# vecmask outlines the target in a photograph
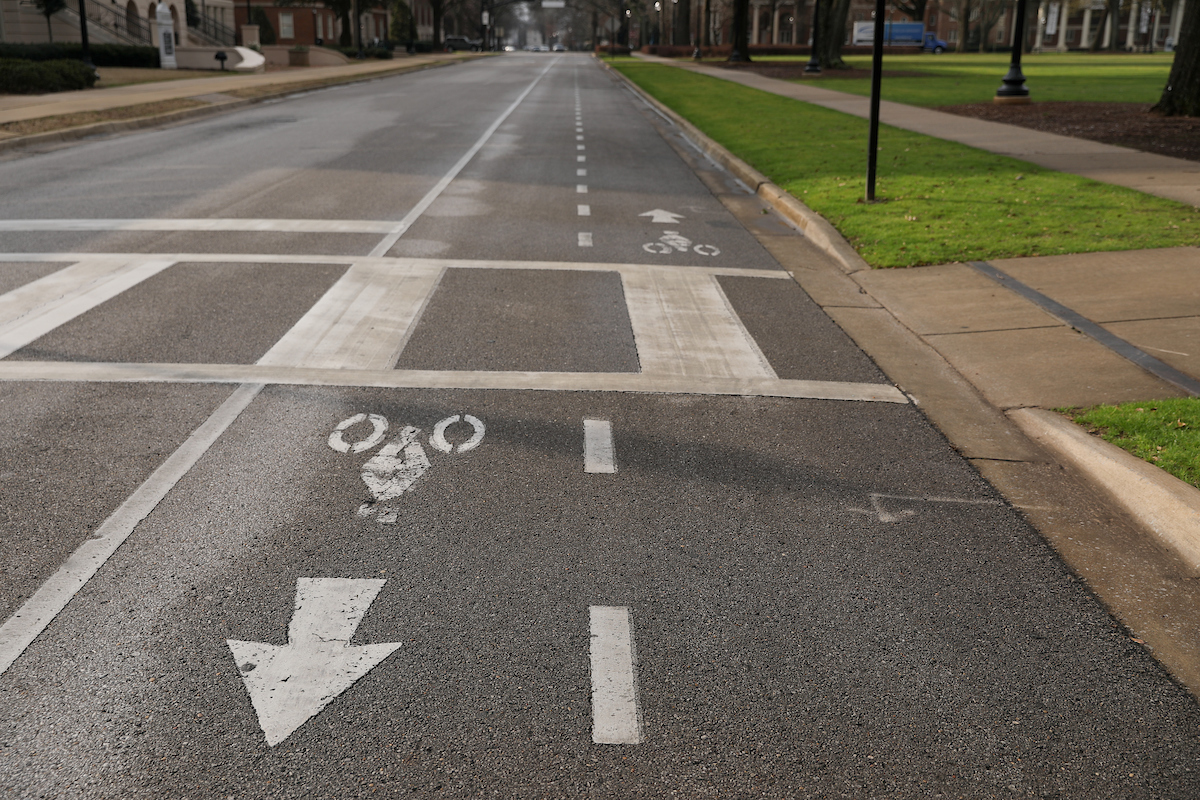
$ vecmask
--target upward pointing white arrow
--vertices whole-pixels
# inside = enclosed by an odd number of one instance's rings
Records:
[[[265,643],[227,640],[269,746],[277,745],[397,649],[402,643],[350,646],[348,642],[386,581],[331,578],[298,579],[294,614],[289,627],[287,646],[278,646]]]
[[[648,216],[652,216],[651,223],[660,223],[673,224],[684,218],[684,215],[679,214],[661,209],[655,209],[650,211],[639,214],[640,217]]]

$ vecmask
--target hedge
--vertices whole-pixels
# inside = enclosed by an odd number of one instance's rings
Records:
[[[88,48],[94,65],[102,67],[132,67],[159,68],[159,51],[156,47],[112,44],[93,44]],[[0,59],[15,59],[31,61],[43,61],[68,59],[81,60],[83,55],[81,43],[8,44],[0,42]]]
[[[385,59],[393,59],[393,50],[383,47],[372,47],[364,46],[363,53],[366,58]],[[358,55],[358,47],[338,47],[335,48],[351,59],[356,59]]]
[[[26,60],[0,59],[0,94],[36,94],[86,89],[93,86],[97,79],[96,73],[80,61],[67,60],[32,61]]]

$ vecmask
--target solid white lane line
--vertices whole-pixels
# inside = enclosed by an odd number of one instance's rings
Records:
[[[459,173],[474,157],[496,131],[532,91],[550,69],[558,63],[561,57],[550,62],[512,103],[485,131],[475,143],[438,182],[371,252],[372,256],[384,256],[398,240],[441,194]]]
[[[0,358],[6,357],[63,324],[77,317],[171,266],[174,259],[143,257],[130,263],[109,259],[83,262],[56,272],[18,288],[0,297]]]
[[[263,388],[261,384],[241,385],[99,528],[93,537],[79,546],[66,561],[0,628],[0,674],[6,671],[126,540],[141,522],[209,449]]]
[[[635,668],[635,653],[630,610],[626,607],[590,606],[590,649],[593,727],[592,741],[599,744],[638,744],[644,741],[644,725],[638,702],[638,693]]]
[[[663,270],[654,273],[622,274],[625,298],[643,373],[700,377],[775,379],[775,373],[728,303],[714,276]]]
[[[611,422],[606,420],[596,420],[584,419],[584,473],[609,474],[617,472]]]
[[[583,184],[577,184],[576,189],[577,193],[587,193],[588,189],[587,185]]]
[[[667,266],[650,264],[582,262],[481,260],[420,258],[373,258],[364,256],[302,255],[252,253],[235,254],[188,253],[171,253],[152,256],[171,262],[241,264],[362,264],[397,270],[414,268],[554,270],[579,271],[607,271],[625,273],[686,273],[700,275],[724,275],[782,280],[791,280],[790,274],[782,269],[754,269],[723,266]],[[149,258],[146,254],[16,253],[0,253],[0,262],[88,262],[104,260],[112,262],[104,268],[110,272],[118,265]],[[1,302],[13,292],[0,297]]]
[[[590,216],[590,206],[585,204],[579,204],[577,207],[578,216]]]
[[[583,247],[593,247],[592,233],[588,232],[578,232],[578,246]]]
[[[315,369],[245,365],[0,361],[0,381],[199,383],[254,383],[315,386],[438,389],[474,389],[619,392],[780,397],[788,398],[908,404],[910,399],[894,385],[884,384],[735,377],[730,378],[637,373],[588,373],[469,371]]]
[[[444,267],[416,264],[393,267],[377,264],[354,264],[326,293],[259,361],[260,365],[342,369],[389,369],[394,365],[445,271]]]
[[[54,219],[0,220],[0,232],[31,231],[222,231],[385,234],[392,231],[396,224],[393,220],[317,220],[295,219],[176,219],[150,218],[146,219]]]

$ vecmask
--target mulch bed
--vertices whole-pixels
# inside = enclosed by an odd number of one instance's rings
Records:
[[[1150,111],[1150,105],[1134,103],[1070,102],[1043,102],[1024,105],[998,105],[982,103],[941,107],[937,110],[986,120],[1007,123],[1046,132],[1081,138],[1194,161],[1200,161],[1200,117],[1169,117]]]

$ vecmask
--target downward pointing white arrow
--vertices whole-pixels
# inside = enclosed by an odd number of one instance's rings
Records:
[[[287,646],[278,646],[265,643],[227,640],[252,702],[269,746],[277,745],[402,645],[398,643],[350,646],[348,642],[386,581],[330,578],[298,579],[294,613],[289,629]]]
[[[651,223],[660,223],[673,224],[684,218],[684,215],[679,214],[661,209],[655,209],[650,211],[639,214],[640,217],[648,216],[652,216]]]

